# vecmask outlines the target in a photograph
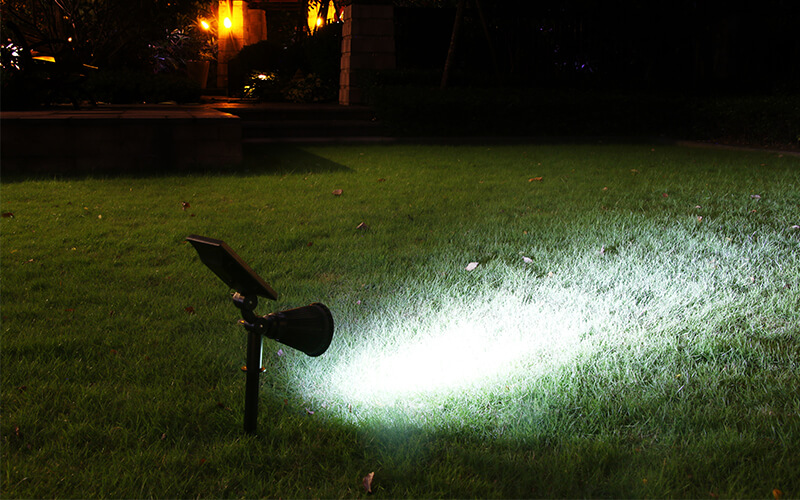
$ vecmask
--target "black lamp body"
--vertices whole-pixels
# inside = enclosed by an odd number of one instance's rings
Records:
[[[259,375],[264,369],[262,363],[263,337],[268,337],[313,357],[323,354],[331,344],[334,328],[331,311],[323,304],[319,303],[261,316],[255,314],[258,295],[276,301],[277,293],[222,241],[195,235],[186,238],[194,246],[203,262],[225,283],[236,290],[232,297],[233,302],[241,311],[243,319],[239,321],[248,332],[246,364],[243,369],[246,373],[244,431],[255,435],[257,427],[259,384]]]

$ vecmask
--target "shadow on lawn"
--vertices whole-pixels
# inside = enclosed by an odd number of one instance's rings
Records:
[[[344,172],[351,171],[349,167],[318,156],[305,150],[302,147],[287,145],[243,144],[243,155],[244,159],[241,167],[236,168],[237,172],[248,174],[276,174]]]
[[[19,182],[42,180],[50,180],[56,178],[71,179],[94,178],[145,178],[202,175],[239,175],[243,176],[262,175],[275,175],[341,172],[352,171],[347,166],[334,162],[309,152],[298,146],[274,144],[244,144],[243,149],[243,162],[238,165],[222,165],[211,167],[196,167],[185,169],[166,170],[160,169],[149,169],[136,172],[126,171],[115,172],[114,169],[65,171],[61,169],[50,171],[37,170],[33,172],[17,172],[3,173],[2,182],[8,184]]]

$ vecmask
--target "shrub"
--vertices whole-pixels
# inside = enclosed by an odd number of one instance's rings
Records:
[[[299,103],[326,102],[335,98],[337,94],[337,87],[334,87],[326,82],[316,74],[312,73],[304,75],[299,71],[283,91],[284,98],[289,101]]]
[[[261,71],[251,71],[243,86],[242,96],[246,98],[262,101],[271,101],[278,100],[281,95],[281,86],[277,75],[273,72]]]
[[[341,24],[330,24],[319,30],[314,35],[299,42],[286,45],[267,40],[244,47],[236,56],[229,61],[228,78],[228,90],[230,95],[247,97],[263,101],[287,100],[295,102],[321,102],[336,99],[338,86],[341,42]],[[264,75],[269,78],[262,79],[257,76]]]
[[[245,96],[244,86],[253,86],[252,75],[264,74],[273,76],[275,84],[281,88],[288,82],[300,66],[301,54],[296,46],[284,46],[267,40],[246,46],[233,58],[229,61],[228,72],[228,89],[230,95],[239,96]],[[257,91],[254,97],[264,100],[270,97],[279,97],[280,94],[266,93],[260,96]]]

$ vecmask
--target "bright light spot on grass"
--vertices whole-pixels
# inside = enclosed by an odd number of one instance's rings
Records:
[[[684,373],[697,363],[730,353],[717,354],[720,345],[740,345],[744,332],[787,328],[781,319],[797,315],[790,301],[763,302],[764,294],[786,289],[788,264],[799,258],[787,247],[766,239],[760,242],[730,238],[727,232],[697,232],[693,226],[648,227],[644,224],[631,230],[628,243],[612,252],[600,252],[601,245],[567,252],[534,271],[515,256],[468,273],[454,267],[455,278],[403,284],[398,294],[381,294],[348,311],[332,307],[338,328],[331,350],[312,362],[298,359],[292,383],[304,400],[346,420],[376,419],[418,425],[477,425],[492,418],[512,422],[518,414],[536,415],[531,406],[535,399],[548,412],[548,401],[559,401],[578,391],[588,391],[601,397],[610,391],[651,391],[657,398],[687,390],[682,382],[676,385],[675,373]],[[426,275],[441,275],[441,269],[434,269]]]
[[[549,281],[535,289],[485,291],[479,294],[460,295],[454,292],[437,292],[435,287],[417,296],[405,296],[393,299],[395,307],[375,314],[361,330],[343,327],[330,351],[312,363],[298,359],[306,366],[296,372],[296,387],[302,388],[304,397],[337,412],[345,419],[375,418],[419,424],[420,414],[427,414],[449,401],[478,401],[499,393],[504,395],[532,388],[531,381],[571,363],[578,357],[596,349],[596,343],[585,340],[594,326],[594,319],[586,317],[587,296]],[[445,417],[462,419],[455,412]]]
[[[422,310],[417,318],[396,317],[394,324],[382,324],[371,331],[375,337],[337,365],[331,373],[331,389],[342,398],[358,404],[377,405],[393,404],[404,399],[414,399],[474,391],[478,388],[500,383],[521,369],[536,370],[564,361],[575,354],[581,328],[580,319],[545,304],[538,304],[506,295],[502,295],[479,304],[452,304],[438,312]]]

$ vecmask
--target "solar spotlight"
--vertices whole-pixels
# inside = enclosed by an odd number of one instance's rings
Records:
[[[242,318],[239,322],[248,333],[247,360],[243,369],[246,373],[245,415],[244,420],[245,433],[255,434],[257,426],[258,376],[263,371],[262,358],[263,337],[265,336],[313,357],[323,354],[331,344],[334,328],[332,314],[324,304],[319,303],[260,316],[254,312],[258,296],[277,301],[278,294],[240,258],[224,241],[190,234],[187,239],[199,254],[200,260],[230,288],[235,291],[232,296],[233,303],[241,310]]]

